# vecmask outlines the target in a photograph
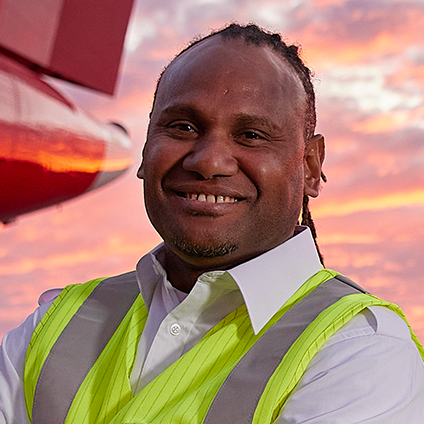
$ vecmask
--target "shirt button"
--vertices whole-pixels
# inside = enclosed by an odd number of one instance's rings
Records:
[[[175,324],[171,325],[169,330],[171,334],[171,335],[176,336],[180,334],[181,330],[181,326],[178,324]]]

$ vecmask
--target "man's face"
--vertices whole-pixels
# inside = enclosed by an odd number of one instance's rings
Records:
[[[165,242],[166,248],[186,263],[199,268],[228,268],[260,254],[280,244],[292,235],[300,212],[304,188],[304,142],[305,95],[302,85],[292,68],[268,48],[247,45],[241,40],[223,41],[219,36],[215,36],[188,50],[168,67],[159,85],[151,120],[139,175],[144,181],[146,207],[150,220]]]

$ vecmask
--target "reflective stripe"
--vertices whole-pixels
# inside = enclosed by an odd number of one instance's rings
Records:
[[[224,423],[239,424],[251,424],[260,398],[269,380],[287,352],[301,334],[315,319],[319,314],[346,295],[354,294],[365,291],[351,280],[343,276],[338,275],[320,285],[304,298],[290,309],[271,327],[260,338],[241,359],[225,380],[213,401],[204,421],[204,424],[220,424]]]
[[[138,286],[134,271],[116,277],[112,277],[104,280],[95,288],[71,319],[65,329],[60,335],[48,356],[42,368],[35,391],[32,415],[32,424],[59,424],[64,423],[69,409],[78,389],[140,292]],[[85,340],[85,343],[78,343],[78,340]]]
[[[32,424],[64,424],[69,409],[83,381],[135,300],[139,290],[134,271],[120,276],[103,280],[86,299],[60,335],[45,362],[37,382],[34,399]],[[311,322],[325,309],[346,295],[365,291],[345,277],[338,276],[323,283],[285,313],[281,319],[267,330],[238,363],[221,386],[206,416],[204,423],[211,424],[246,424],[251,423],[260,398],[270,378],[291,346]],[[76,341],[85,340],[83,344]]]

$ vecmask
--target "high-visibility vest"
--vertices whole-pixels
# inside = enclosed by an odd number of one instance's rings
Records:
[[[134,397],[131,392],[129,378],[133,365],[139,340],[147,318],[147,310],[139,292],[134,272],[107,279],[97,279],[82,285],[75,285],[65,288],[44,316],[34,332],[26,357],[24,386],[29,418],[33,424],[137,424],[223,424],[259,424],[272,423],[281,413],[288,397],[302,376],[309,362],[326,340],[352,317],[369,306],[387,306],[407,321],[399,307],[366,293],[351,281],[333,271],[322,270],[309,279],[283,306],[259,333],[254,335],[245,305],[241,306],[219,323],[189,351],[170,366]],[[411,335],[424,359],[424,350],[411,329]]]

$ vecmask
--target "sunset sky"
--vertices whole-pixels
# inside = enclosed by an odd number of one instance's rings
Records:
[[[134,165],[125,176],[108,186],[62,205],[20,217],[15,223],[0,229],[0,336],[23,321],[36,307],[39,295],[45,290],[133,269],[138,259],[160,241],[145,215],[142,197],[142,183],[134,177],[145,135],[154,87],[159,72],[189,40],[233,21],[244,23],[252,21],[272,31],[280,32],[286,41],[301,45],[304,59],[315,74],[314,82],[317,94],[318,131],[326,136],[327,154],[324,170],[328,178],[319,198],[311,201],[311,210],[317,225],[318,239],[327,267],[342,272],[375,294],[397,303],[403,308],[420,339],[424,339],[424,0],[390,0],[177,0],[136,0],[129,27],[116,95],[111,97],[63,83],[53,83],[65,94],[95,117],[122,123],[128,129],[134,144]]]

